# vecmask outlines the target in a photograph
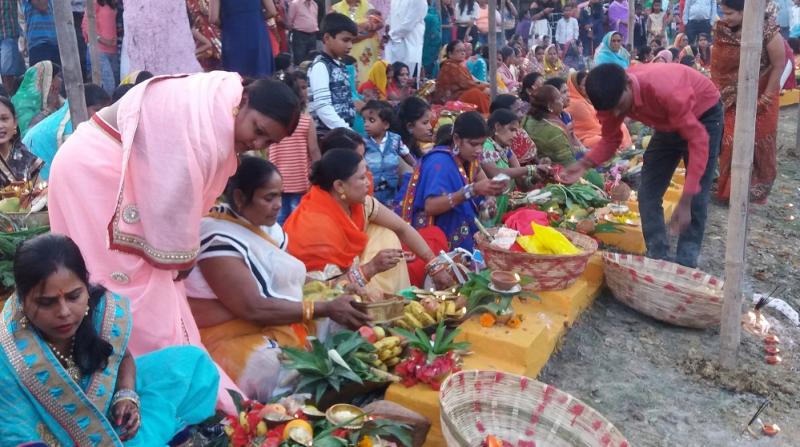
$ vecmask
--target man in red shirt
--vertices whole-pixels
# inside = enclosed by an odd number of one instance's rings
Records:
[[[695,267],[702,242],[711,188],[723,130],[723,111],[718,90],[710,80],[692,68],[678,64],[641,64],[633,66],[626,71],[617,64],[601,64],[590,72],[586,81],[586,91],[598,114],[602,127],[602,139],[585,157],[565,170],[560,179],[566,183],[572,183],[578,180],[586,170],[605,162],[613,156],[622,139],[621,125],[627,116],[655,129],[644,156],[638,199],[648,257],[668,260],[669,244],[663,212],[663,196],[680,161],[684,160],[687,170],[683,193],[670,221],[670,229],[673,234],[680,233],[675,262],[690,267]]]

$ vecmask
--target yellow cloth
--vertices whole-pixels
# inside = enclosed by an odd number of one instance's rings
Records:
[[[388,62],[383,60],[378,60],[368,72],[368,82],[371,82],[378,91],[379,96],[378,100],[386,100],[387,96],[386,92],[388,80],[387,77],[387,72]]]
[[[380,53],[380,41],[376,33],[372,33],[371,37],[367,37],[360,32],[359,37],[364,39],[353,45],[350,54],[357,62],[357,86],[366,81],[369,71],[374,62],[378,60]],[[349,17],[358,25],[360,29],[365,26],[369,26],[368,11],[371,9],[367,0],[360,0],[358,6],[352,9],[346,1],[343,0],[331,6],[333,11]]]
[[[387,249],[401,249],[402,247],[399,239],[394,232],[384,227],[373,224],[368,224],[366,231],[368,238],[367,245],[361,257],[362,263],[370,261],[380,250]],[[385,293],[395,293],[411,286],[406,261],[402,261],[391,269],[374,276],[369,282],[368,287],[372,289],[376,287]]]
[[[531,224],[535,234],[517,237],[517,242],[526,252],[536,254],[552,254],[559,255],[578,254],[582,251],[575,246],[561,233],[554,228],[540,225],[533,222]]]
[[[120,85],[134,85],[138,76],[141,72],[141,70],[134,70],[124,77],[121,82]]]

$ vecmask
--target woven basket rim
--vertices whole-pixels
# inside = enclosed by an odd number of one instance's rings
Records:
[[[602,258],[604,263],[611,264],[623,268],[647,267],[647,270],[641,271],[641,275],[650,275],[654,283],[668,284],[683,286],[682,282],[689,282],[705,288],[712,289],[715,293],[709,293],[704,291],[692,290],[693,292],[698,293],[704,292],[705,295],[711,295],[721,297],[723,292],[724,280],[707,272],[694,268],[686,267],[679,264],[663,260],[648,258],[642,255],[635,255],[602,251]],[[684,273],[674,273],[670,270],[654,270],[645,265],[648,261],[656,263],[663,262],[675,267],[675,270],[681,269],[685,271]],[[703,279],[707,277],[715,280],[715,284],[704,283],[693,277],[696,274],[701,274]]]
[[[581,253],[560,255],[546,255],[523,252],[517,252],[500,248],[491,245],[483,233],[477,232],[473,237],[476,243],[484,246],[496,252],[511,255],[525,257],[529,259],[544,260],[560,260],[577,259],[593,255],[598,250],[598,244],[596,240],[586,235],[570,230],[559,228],[553,228],[563,234],[575,245],[582,250]],[[497,228],[490,228],[486,230],[491,234],[497,233]]]
[[[458,422],[452,419],[452,412],[457,412],[458,406],[450,408],[445,407],[448,402],[444,394],[449,388],[460,386],[456,381],[462,381],[465,386],[481,381],[498,383],[502,380],[510,380],[516,383],[526,382],[524,391],[515,390],[517,392],[528,393],[533,392],[547,394],[551,391],[562,394],[572,406],[578,405],[582,407],[581,413],[587,410],[594,419],[602,422],[602,427],[606,429],[605,434],[619,438],[614,441],[622,441],[622,445],[630,445],[625,436],[617,426],[596,409],[584,401],[557,387],[526,376],[494,370],[464,370],[450,375],[440,386],[439,397],[440,417],[443,431],[448,432],[447,425],[452,424],[458,427]],[[559,425],[557,428],[578,434],[570,425]],[[477,400],[467,392],[468,401],[482,402]],[[576,414],[568,415],[566,407],[562,410],[567,418]],[[524,411],[520,408],[514,407],[515,411]],[[598,441],[598,446],[604,441]],[[460,394],[463,398],[465,394]]]

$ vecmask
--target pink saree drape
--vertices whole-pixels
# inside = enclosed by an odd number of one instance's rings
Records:
[[[154,78],[132,89],[119,103],[116,123],[105,124],[98,117],[80,125],[57,153],[51,170],[49,194],[49,212],[52,231],[68,235],[78,244],[86,260],[92,280],[131,300],[134,324],[129,347],[135,356],[169,346],[187,344],[201,345],[199,333],[189,308],[182,283],[174,281],[178,270],[192,266],[199,246],[199,223],[236,169],[237,161],[234,145],[234,111],[240,103],[243,90],[240,77],[235,73],[213,72],[188,76],[171,76]],[[220,399],[227,409],[233,409],[225,388],[236,388],[222,371]]]

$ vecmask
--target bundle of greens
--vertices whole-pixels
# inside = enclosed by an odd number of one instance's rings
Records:
[[[599,208],[607,205],[610,201],[605,192],[589,183],[581,184],[576,184],[571,185],[553,184],[546,185],[543,190],[551,193],[552,201],[569,209],[573,208],[577,206],[584,209],[595,208]]]
[[[5,290],[13,288],[15,286],[13,274],[13,262],[16,251],[20,244],[26,240],[49,231],[49,227],[43,226],[24,230],[16,229],[13,231],[0,233],[0,282]]]

